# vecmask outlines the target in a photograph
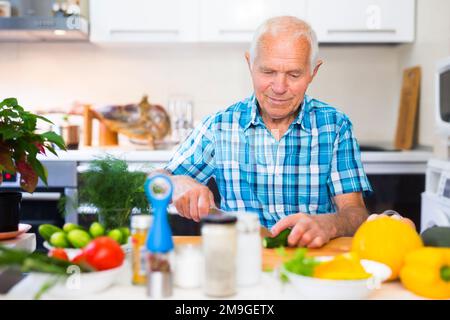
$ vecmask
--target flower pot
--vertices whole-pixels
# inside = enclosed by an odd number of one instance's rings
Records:
[[[20,192],[0,192],[0,232],[9,232],[18,230],[20,210],[20,206],[22,195]]]

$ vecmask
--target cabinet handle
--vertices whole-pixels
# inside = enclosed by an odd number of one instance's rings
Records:
[[[236,30],[227,30],[222,29],[218,30],[219,34],[233,34],[248,33],[253,34],[255,30],[248,29]]]
[[[179,30],[148,30],[144,29],[138,30],[140,29],[131,30],[113,29],[109,31],[111,35],[112,34],[172,34],[176,35],[179,34]]]
[[[32,194],[22,192],[22,198],[23,200],[36,201],[55,201],[60,199],[62,195],[58,192],[35,192]]]
[[[337,33],[396,33],[396,30],[394,29],[330,29],[326,31],[330,34]]]

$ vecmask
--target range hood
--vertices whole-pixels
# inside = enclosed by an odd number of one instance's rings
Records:
[[[73,14],[68,16],[64,14],[55,14],[53,7],[56,1],[50,0],[11,0],[11,8],[12,15],[9,17],[0,17],[0,42],[27,42],[50,41],[88,41],[89,37],[89,29],[87,20],[82,16]]]

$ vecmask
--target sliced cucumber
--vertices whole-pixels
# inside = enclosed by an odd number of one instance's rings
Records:
[[[288,237],[291,231],[291,229],[286,229],[282,231],[275,237],[264,237],[263,242],[263,246],[266,248],[275,248],[283,246],[284,247],[288,245]]]

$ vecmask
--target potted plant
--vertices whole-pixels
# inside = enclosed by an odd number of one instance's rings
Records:
[[[56,155],[53,144],[65,150],[65,144],[62,138],[57,134],[51,131],[40,133],[36,132],[38,119],[51,124],[53,123],[46,118],[27,111],[17,103],[17,99],[13,98],[9,98],[0,102],[0,185],[2,182],[4,172],[11,174],[20,173],[20,184],[22,189],[31,193],[35,190],[39,178],[47,185],[47,170],[37,158],[38,154],[46,155],[46,150]],[[19,216],[21,196],[21,192],[0,192],[0,232],[17,231],[19,220]]]
[[[80,202],[89,204],[97,208],[98,220],[104,225],[106,229],[111,229],[129,226],[130,218],[133,210],[136,210],[143,214],[149,213],[149,205],[144,192],[144,184],[147,176],[145,172],[129,170],[127,162],[108,155],[92,161],[91,162],[87,171],[81,174],[80,188]]]

